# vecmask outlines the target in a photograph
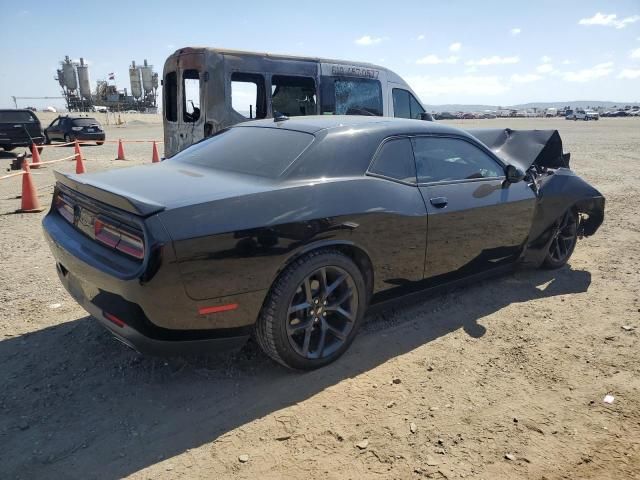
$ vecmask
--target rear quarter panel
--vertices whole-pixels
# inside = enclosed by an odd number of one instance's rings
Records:
[[[163,212],[160,217],[172,238],[184,285],[188,296],[198,300],[269,289],[278,274],[293,258],[315,247],[339,244],[355,245],[368,255],[374,267],[374,292],[394,286],[400,282],[421,280],[423,273],[427,223],[424,203],[417,188],[371,177],[361,177],[355,179],[320,182],[310,185],[295,186]]]

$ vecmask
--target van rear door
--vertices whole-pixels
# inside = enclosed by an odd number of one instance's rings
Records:
[[[165,119],[164,124],[165,148],[167,156],[171,156],[205,137],[206,114],[204,89],[207,77],[205,68],[204,53],[191,51],[193,49],[185,49],[179,54],[174,56],[171,62],[165,64],[163,85],[164,93],[164,101],[163,105]]]

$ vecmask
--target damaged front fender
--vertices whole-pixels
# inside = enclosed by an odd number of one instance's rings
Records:
[[[538,191],[538,198],[527,247],[523,256],[523,262],[530,264],[540,264],[546,255],[555,230],[557,221],[568,210],[573,209],[579,214],[580,220],[578,232],[579,236],[589,236],[594,234],[603,222],[605,201],[603,195],[596,189],[570,170],[564,167],[554,171],[550,171],[537,179]]]

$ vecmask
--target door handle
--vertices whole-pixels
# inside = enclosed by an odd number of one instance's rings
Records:
[[[434,207],[439,208],[443,208],[447,206],[448,202],[447,198],[445,197],[436,197],[430,199],[430,202]]]

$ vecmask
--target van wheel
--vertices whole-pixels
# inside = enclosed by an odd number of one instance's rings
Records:
[[[363,276],[356,264],[343,253],[333,250],[320,250],[305,255],[286,268],[271,288],[256,325],[255,335],[262,350],[275,361],[291,369],[311,370],[331,363],[343,354],[351,344],[364,317],[367,295]]]

